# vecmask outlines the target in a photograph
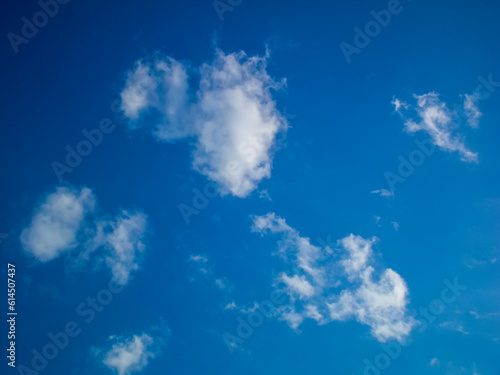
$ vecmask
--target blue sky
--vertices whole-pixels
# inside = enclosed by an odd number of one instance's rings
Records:
[[[500,374],[499,231],[500,91],[498,1],[358,1],[342,2],[239,1],[173,1],[43,2],[7,0],[2,5],[2,104],[0,253],[2,275],[7,279],[7,262],[16,265],[16,368],[2,362],[2,373],[35,374],[306,374]],[[9,349],[6,332],[1,341]]]

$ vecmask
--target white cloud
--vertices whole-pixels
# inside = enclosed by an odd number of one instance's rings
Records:
[[[405,130],[409,133],[414,133],[420,131],[426,132],[431,138],[434,144],[445,151],[452,152],[458,152],[462,161],[469,162],[477,162],[478,154],[471,151],[466,147],[463,140],[457,133],[458,126],[453,119],[454,114],[444,103],[439,100],[439,96],[436,92],[432,92],[422,95],[413,95],[417,100],[417,104],[414,108],[419,118],[418,122],[402,115],[405,120]],[[479,118],[473,95],[466,95],[465,106],[469,124],[476,126]],[[401,114],[400,107],[396,110]]]
[[[485,314],[480,314],[474,311],[470,311],[470,314],[474,316],[475,319],[487,319],[496,317],[500,316],[500,312],[493,312]]]
[[[90,189],[84,187],[80,188],[57,187],[53,193],[49,194],[34,212],[29,226],[22,231],[20,238],[24,250],[41,262],[51,261],[66,253],[71,253],[73,259],[73,265],[87,262],[91,256],[95,257],[99,264],[102,260],[111,269],[114,281],[122,285],[127,284],[131,272],[138,269],[137,255],[146,248],[142,241],[146,230],[147,215],[135,212],[131,213],[124,211],[111,220],[103,220],[98,218],[96,212],[96,197]]]
[[[134,335],[132,338],[126,339],[121,338],[117,339],[117,343],[113,345],[104,358],[103,363],[109,368],[116,371],[120,375],[125,375],[139,371],[146,367],[150,358],[154,358],[154,354],[147,349],[152,345],[153,340],[149,335],[144,334],[140,336]]]
[[[438,366],[440,362],[438,358],[432,358],[430,362],[430,366],[435,367],[433,366]]]
[[[400,113],[400,109],[402,108],[406,109],[410,106],[405,102],[403,102],[398,99],[394,97],[391,103],[392,104],[394,105],[395,109],[396,112]]]
[[[479,120],[482,116],[482,114],[477,107],[477,103],[479,100],[479,95],[476,93],[470,95],[466,94],[465,95],[464,105],[463,105],[465,116],[466,116],[468,125],[476,129],[479,125]]]
[[[266,215],[253,217],[253,230],[262,234],[280,234],[279,253],[290,267],[286,272],[281,272],[275,281],[277,287],[283,289],[289,295],[289,304],[279,309],[281,319],[285,321],[293,328],[298,328],[304,319],[315,319],[320,325],[335,320],[355,319],[360,323],[370,326],[372,335],[382,342],[395,339],[401,341],[409,334],[415,324],[414,319],[409,316],[406,309],[408,302],[408,289],[402,277],[391,269],[375,270],[372,248],[377,238],[367,239],[352,234],[338,241],[340,247],[341,259],[336,259],[336,253],[329,247],[321,248],[311,244],[309,238],[301,237],[299,233],[288,225],[285,220],[272,213]]]
[[[149,361],[159,355],[165,344],[165,338],[169,333],[169,329],[164,325],[151,327],[150,332],[145,332],[127,337],[125,336],[111,336],[112,345],[108,348],[93,348],[93,352],[102,362],[108,368],[119,375],[126,375],[143,370],[148,365]]]
[[[217,49],[215,59],[210,63],[203,64],[199,69],[199,87],[191,90],[188,84],[189,78],[186,66],[172,58],[157,56],[151,62],[137,61],[135,68],[129,73],[125,87],[122,92],[122,110],[129,119],[133,129],[143,125],[151,126],[154,135],[158,140],[169,141],[194,136],[196,140],[193,153],[193,165],[194,169],[216,182],[222,195],[229,194],[240,197],[245,197],[255,190],[262,179],[270,177],[273,151],[278,133],[286,131],[287,120],[277,109],[271,92],[284,86],[284,81],[278,82],[269,76],[266,70],[268,57],[248,56],[243,52],[226,54]]]
[[[124,113],[130,120],[131,128],[149,126],[158,139],[165,141],[172,141],[183,138],[193,134],[191,119],[187,118],[189,94],[188,89],[188,77],[186,69],[183,64],[171,58],[157,56],[154,61],[148,62],[138,61],[134,69],[128,73],[126,85],[121,94],[121,105]],[[147,121],[142,120],[147,117]]]
[[[440,324],[439,325],[440,328],[442,328],[455,331],[464,334],[468,335],[470,333],[466,331],[465,331],[462,325],[462,324],[457,321],[451,320],[453,321],[447,321]]]
[[[300,275],[302,276],[296,275],[290,277],[284,273],[280,274],[280,278],[287,287],[291,290],[292,294],[298,294],[300,299],[308,299],[314,295],[314,288],[306,279],[305,275]]]
[[[145,215],[141,213],[134,213],[130,214],[126,211],[124,211],[111,222],[105,222],[104,226],[110,227],[111,231],[105,235],[103,244],[107,247],[108,252],[105,258],[106,263],[112,271],[113,277],[116,282],[121,285],[126,284],[132,271],[138,270],[137,258],[139,253],[144,251],[145,246],[142,240],[146,230],[147,220]]]
[[[73,249],[78,246],[78,242],[77,235],[81,229],[88,214],[93,212],[95,203],[95,198],[90,189],[86,188],[76,189],[72,189],[64,187],[58,187],[56,191],[46,197],[45,201],[35,210],[29,226],[22,231],[20,239],[23,247],[25,251],[33,255],[40,261],[45,262],[56,258],[65,252]]]
[[[383,189],[375,190],[371,191],[372,194],[378,194],[383,197],[394,197],[394,192],[387,189],[381,188]]]
[[[397,222],[392,222],[394,228],[396,232],[399,230],[399,223]]]
[[[234,310],[238,308],[234,301],[231,301],[233,302],[227,304],[224,308],[224,310]]]

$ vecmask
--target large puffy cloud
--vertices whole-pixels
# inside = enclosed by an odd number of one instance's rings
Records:
[[[287,322],[294,329],[299,327],[304,319],[315,319],[320,325],[335,320],[343,321],[351,318],[371,327],[371,334],[381,342],[395,339],[401,341],[410,333],[415,324],[414,319],[409,316],[406,307],[408,303],[408,288],[402,277],[391,269],[375,269],[372,248],[377,238],[366,239],[352,234],[338,241],[339,249],[333,249],[328,246],[322,248],[311,244],[309,238],[301,237],[298,231],[288,225],[285,220],[272,213],[266,215],[253,217],[253,230],[262,234],[276,234],[280,236],[278,251],[289,267],[288,271],[279,273],[274,285],[288,294],[290,303],[279,309],[281,319]]]
[[[53,260],[69,252],[77,263],[85,262],[92,256],[105,263],[110,269],[113,275],[113,280],[119,284],[123,285],[127,283],[132,272],[138,269],[138,256],[145,248],[143,241],[147,225],[147,217],[144,213],[123,211],[112,219],[103,219],[96,214],[96,197],[90,189],[85,187],[57,187],[54,192],[48,194],[32,215],[31,222],[22,232],[20,238],[22,246],[26,253],[33,255],[39,262],[45,262]]]
[[[214,61],[204,64],[194,71],[199,85],[195,88],[189,86],[190,79],[187,66],[171,58],[157,55],[147,60],[137,62],[133,70],[128,73],[125,86],[121,93],[122,109],[132,128],[149,127],[156,139],[168,142],[194,136],[195,142],[192,158],[194,169],[216,182],[221,193],[244,197],[251,193],[262,179],[270,177],[273,147],[276,143],[276,136],[287,128],[287,121],[277,108],[271,92],[284,86],[284,81],[277,82],[265,71],[268,57],[248,56],[243,52],[226,54],[217,49]]]
[[[466,147],[463,139],[456,133],[459,127],[455,118],[458,114],[448,108],[446,104],[440,101],[438,93],[432,92],[422,95],[414,95],[417,102],[415,107],[396,99],[391,103],[395,106],[395,110],[405,119],[405,130],[409,133],[414,133],[420,131],[426,132],[431,138],[434,144],[443,150],[450,152],[458,152],[462,161],[469,162],[477,162],[478,158],[478,154],[470,150]],[[481,114],[477,108],[477,95],[465,95],[463,106],[463,114],[466,118],[468,124],[473,127],[477,127]],[[403,115],[403,110],[415,110],[420,120],[416,121]]]

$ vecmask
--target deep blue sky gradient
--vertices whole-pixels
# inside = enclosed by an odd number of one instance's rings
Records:
[[[39,9],[35,1],[5,0],[1,6],[1,115],[0,159],[2,174],[0,232],[10,234],[1,244],[1,270],[8,261],[18,264],[18,362],[29,362],[31,348],[41,348],[47,341],[47,333],[60,330],[69,319],[81,322],[82,332],[49,366],[46,373],[82,375],[108,372],[91,357],[90,347],[105,345],[108,335],[138,332],[162,318],[172,331],[164,353],[149,364],[143,374],[363,374],[365,357],[371,359],[381,351],[379,343],[368,334],[368,328],[352,320],[321,325],[306,320],[299,334],[277,319],[269,319],[244,343],[245,350],[230,354],[221,336],[224,331],[235,332],[237,314],[221,309],[232,300],[244,306],[270,298],[272,280],[282,266],[273,254],[277,241],[251,233],[251,216],[275,212],[314,243],[329,236],[334,241],[352,233],[381,239],[375,247],[380,263],[397,271],[408,283],[411,309],[426,306],[444,289],[443,280],[457,278],[469,288],[422,334],[412,333],[413,342],[384,374],[472,374],[500,375],[500,318],[476,319],[468,312],[472,310],[485,314],[500,311],[498,263],[472,268],[466,266],[467,260],[499,257],[500,181],[498,166],[500,159],[500,89],[478,105],[483,114],[479,128],[466,130],[466,144],[479,154],[479,164],[461,163],[457,154],[436,150],[404,183],[397,186],[395,198],[382,198],[369,191],[387,187],[383,172],[397,170],[399,154],[406,157],[425,134],[410,135],[403,133],[403,123],[390,104],[394,95],[411,100],[411,95],[437,91],[448,105],[460,102],[460,95],[476,90],[479,75],[500,81],[500,44],[499,1],[402,1],[403,11],[348,64],[338,46],[342,41],[352,44],[355,26],[363,27],[371,18],[370,11],[384,9],[388,1],[244,1],[221,22],[210,1],[71,1],[16,54],[6,38],[7,32],[19,32],[23,15],[29,17]],[[202,189],[208,180],[191,169],[190,143],[160,144],[143,132],[131,133],[110,106],[119,96],[127,72],[136,60],[157,51],[197,66],[213,59],[215,43],[222,51],[264,55],[266,46],[272,51],[268,71],[276,79],[287,77],[287,88],[274,94],[279,110],[287,109],[291,126],[273,160],[272,177],[259,184],[273,199],[217,197],[187,226],[178,210],[179,203],[191,203],[194,188]],[[50,163],[64,160],[67,145],[74,147],[83,138],[81,130],[95,128],[104,117],[112,118],[117,128],[71,173],[64,176],[67,184],[92,187],[103,211],[114,213],[126,206],[148,213],[150,228],[144,262],[136,277],[92,323],[86,326],[74,311],[77,305],[107,285],[110,277],[106,270],[66,272],[64,257],[39,266],[22,253],[19,236],[41,196],[59,184]],[[217,274],[228,277],[235,290],[230,294],[188,279],[194,272],[187,258],[200,252],[208,255]],[[469,334],[438,327],[446,321],[459,321]],[[54,285],[60,298],[41,293],[40,285]],[[433,357],[455,364],[431,369],[429,362]],[[376,225],[372,215],[381,216],[380,227]],[[391,221],[399,222],[399,231],[394,230]]]

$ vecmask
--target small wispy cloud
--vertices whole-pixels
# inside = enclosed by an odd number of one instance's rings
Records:
[[[465,98],[463,106],[465,116],[467,120],[467,124],[473,128],[477,128],[479,125],[479,120],[482,116],[482,114],[479,110],[477,106],[479,100],[479,96],[478,92],[473,94],[464,94]]]
[[[394,97],[393,96],[393,101],[392,99],[391,104],[393,104],[396,112],[400,113],[401,108],[408,109],[409,105],[409,104],[398,99]]]
[[[472,311],[472,309],[469,313],[474,316],[475,319],[489,319],[493,318],[498,317],[500,316],[500,312],[492,312],[484,314],[480,314],[475,311]]]
[[[439,366],[440,362],[438,358],[432,358],[430,361],[429,365],[432,367],[434,367]]]
[[[211,262],[205,254],[194,254],[189,257],[189,261],[196,270],[195,274],[190,277],[190,281],[201,281],[206,284],[206,283],[214,285],[219,289],[226,292],[230,292],[235,288],[231,283],[226,277],[222,276],[216,275],[214,270],[215,266],[213,262]]]
[[[468,149],[465,145],[463,138],[457,132],[458,126],[454,121],[454,112],[448,108],[446,104],[440,101],[438,93],[432,92],[422,95],[413,95],[417,102],[415,106],[403,106],[398,99],[392,100],[396,111],[400,114],[405,121],[404,126],[406,131],[411,134],[421,131],[427,133],[431,138],[434,144],[444,151],[451,152],[458,152],[462,161],[469,162],[478,162],[478,154]],[[478,127],[478,122],[481,115],[476,106],[477,97],[474,94],[472,95],[465,95],[464,110],[467,117],[468,124],[474,127]],[[402,107],[406,110],[414,109],[418,117],[417,121],[403,114]]]
[[[382,188],[382,189],[375,190],[371,191],[371,194],[378,194],[383,197],[394,197],[394,192],[387,189]]]
[[[447,321],[440,324],[439,325],[440,328],[442,328],[455,331],[463,334],[467,335],[471,332],[469,332],[465,330],[460,322],[453,320],[451,321]]]
[[[397,233],[399,229],[399,223],[397,222],[392,222],[394,228]]]

